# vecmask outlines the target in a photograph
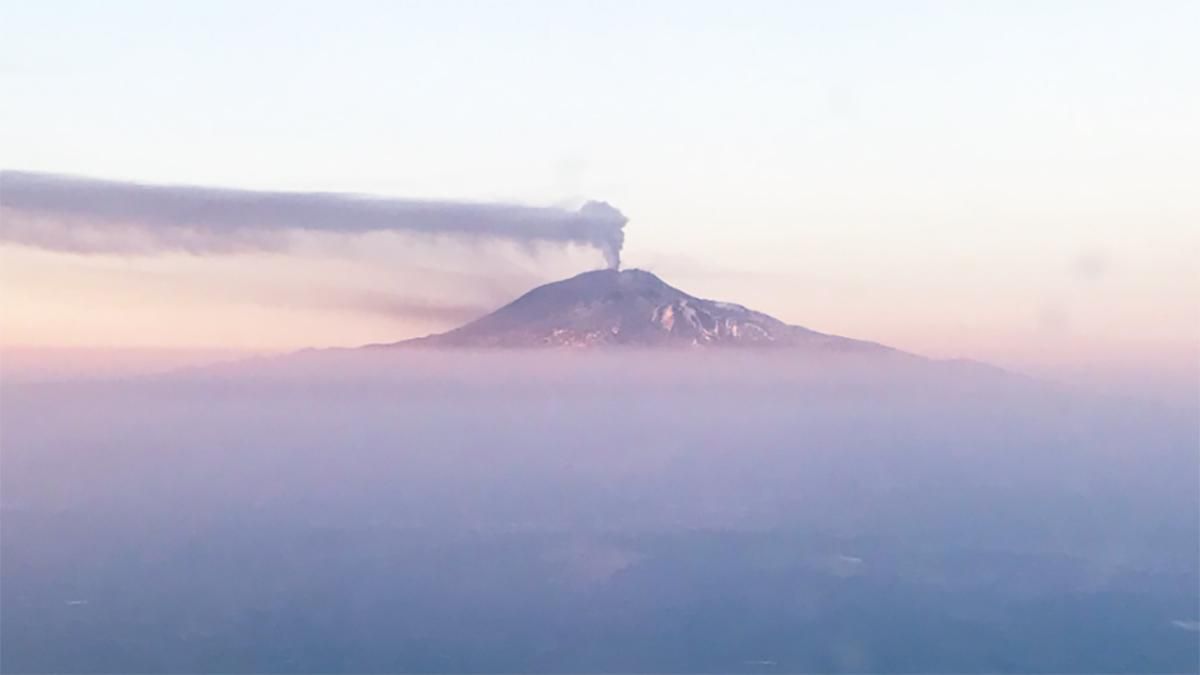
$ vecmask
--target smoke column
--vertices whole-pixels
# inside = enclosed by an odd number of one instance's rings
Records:
[[[152,185],[13,171],[0,171],[0,241],[59,251],[81,253],[146,253],[184,251],[202,255],[286,248],[288,232],[302,231],[353,234],[382,231],[412,232],[461,237],[495,238],[521,242],[553,242],[589,245],[600,251],[611,268],[619,267],[626,217],[607,203],[590,201],[577,210],[490,203],[410,200],[337,193],[256,191],[188,186]]]

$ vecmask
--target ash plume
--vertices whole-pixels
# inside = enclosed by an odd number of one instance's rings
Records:
[[[464,238],[500,239],[526,243],[545,242],[591,246],[601,252],[610,267],[619,268],[626,216],[605,202],[590,201],[577,210],[507,204],[400,199],[341,193],[262,191],[170,185],[155,185],[16,171],[0,171],[0,241],[58,251],[80,253],[152,253],[174,251],[204,255],[287,248],[289,232],[319,232],[349,235],[385,231],[407,232]]]

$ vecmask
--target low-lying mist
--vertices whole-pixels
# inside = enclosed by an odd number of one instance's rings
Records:
[[[0,385],[4,669],[100,671],[692,670],[877,671],[945,669],[985,671],[1185,670],[1195,666],[1200,493],[1196,409],[1064,393],[1045,383],[979,366],[909,359],[749,352],[468,353],[359,350],[303,353],[136,379]]]

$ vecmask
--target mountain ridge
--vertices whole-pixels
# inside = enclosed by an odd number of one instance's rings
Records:
[[[651,272],[639,269],[588,271],[572,277],[538,286],[489,314],[449,331],[392,343],[367,345],[372,348],[426,347],[435,348],[556,348],[637,347],[766,347],[858,352],[903,353],[878,343],[827,334],[790,324],[739,304],[698,298],[670,285]]]

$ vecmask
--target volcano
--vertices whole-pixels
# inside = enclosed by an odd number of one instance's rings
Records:
[[[826,334],[787,323],[737,304],[697,298],[667,284],[653,273],[637,269],[618,270],[607,269],[587,272],[571,278],[539,286],[492,313],[447,332],[375,347],[502,348],[687,347],[778,347],[861,352],[895,352],[884,345]]]

